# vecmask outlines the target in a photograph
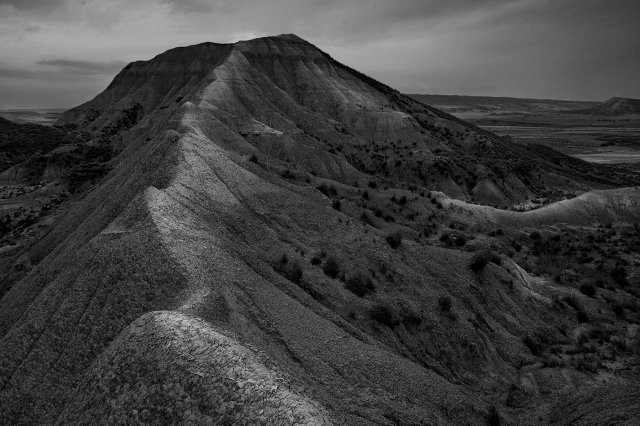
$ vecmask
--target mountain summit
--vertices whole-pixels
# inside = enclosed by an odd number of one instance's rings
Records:
[[[309,43],[291,34],[226,44],[207,43],[168,50],[152,59],[128,64],[101,95],[63,114],[58,124],[82,147],[108,155],[90,157],[105,171],[43,237],[19,255],[21,277],[0,301],[0,423],[103,423],[304,424],[456,424],[500,421],[504,395],[513,394],[513,419],[522,420],[561,414],[565,406],[580,406],[552,376],[537,377],[554,383],[548,393],[540,393],[526,369],[537,365],[527,337],[561,341],[575,321],[566,307],[552,311],[553,299],[507,255],[482,256],[438,246],[433,236],[440,229],[455,230],[454,212],[463,213],[449,197],[507,207],[535,196],[595,185],[605,188],[620,184],[618,171],[581,162],[552,151],[518,146],[410,98],[338,62]],[[465,244],[463,233],[447,235],[458,247]]]

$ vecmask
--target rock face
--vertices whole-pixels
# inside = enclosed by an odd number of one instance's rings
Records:
[[[360,207],[392,197],[395,204],[422,203],[429,218],[439,210],[417,194],[427,186],[466,198],[487,194],[496,202],[515,202],[544,187],[542,172],[561,173],[556,163],[415,101],[343,65],[296,36],[286,35],[224,45],[210,43],[170,50],[149,61],[129,64],[97,98],[63,114],[61,126],[90,135],[89,145],[115,149],[110,172],[21,257],[33,267],[0,301],[0,423],[69,423],[155,422],[307,424],[472,424],[499,419],[500,398],[519,377],[519,367],[533,360],[521,337],[533,330],[552,340],[561,332],[545,324],[562,323],[566,314],[548,310],[551,302],[511,260],[496,261],[479,270],[470,269],[471,254],[420,244],[409,226]],[[525,394],[534,407],[513,413],[515,419],[527,419],[542,400],[555,394]],[[585,185],[564,177],[563,186]]]

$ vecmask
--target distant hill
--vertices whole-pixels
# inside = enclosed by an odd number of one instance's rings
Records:
[[[0,173],[12,166],[28,159],[38,152],[47,152],[57,147],[66,142],[66,137],[65,133],[56,128],[34,124],[20,124],[0,117]]]
[[[613,97],[595,107],[582,112],[594,115],[610,115],[608,116],[625,115],[640,114],[640,99],[624,98]]]
[[[28,123],[44,125],[52,125],[66,109],[9,109],[7,110],[0,110],[0,117],[18,123],[23,124]]]
[[[521,111],[536,112],[565,111],[581,109],[588,109],[597,106],[598,102],[582,101],[572,101],[541,99],[502,97],[448,95],[428,94],[409,94],[412,98],[429,105],[435,106],[450,113],[475,110],[476,111]]]

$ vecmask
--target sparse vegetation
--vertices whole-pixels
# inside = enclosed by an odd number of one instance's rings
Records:
[[[348,278],[345,284],[346,288],[357,296],[362,297],[375,292],[375,287],[370,277],[360,272],[355,272]]]
[[[588,281],[580,285],[579,289],[581,293],[589,297],[594,297],[596,293],[596,288],[595,286],[592,282]]]
[[[386,240],[388,244],[391,248],[396,249],[400,247],[402,240],[402,235],[399,231],[395,231],[387,236]]]
[[[482,271],[491,259],[491,252],[488,250],[482,250],[475,253],[472,257],[470,263],[470,267],[474,272],[478,272]]]
[[[331,256],[326,259],[326,260],[322,268],[324,273],[328,276],[335,279],[338,275],[340,272],[340,266],[336,258],[332,256]]]
[[[393,311],[388,305],[384,304],[378,304],[370,310],[369,314],[371,319],[382,325],[392,328],[396,326],[398,322],[398,319]]]
[[[289,261],[287,255],[283,254],[276,262],[273,267],[275,271],[290,281],[296,284],[300,284],[303,274],[302,268],[297,260]]]
[[[441,312],[448,312],[451,310],[452,302],[451,298],[448,296],[440,296],[438,300],[438,304]]]
[[[334,185],[328,186],[327,184],[323,183],[317,187],[318,190],[328,197],[333,197],[337,195],[337,190],[335,186]]]

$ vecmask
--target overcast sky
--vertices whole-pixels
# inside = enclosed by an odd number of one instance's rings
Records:
[[[130,61],[150,58],[170,48],[207,41],[228,42],[268,35],[294,33],[314,44],[338,60],[404,92],[504,96],[584,100],[604,100],[612,96],[640,98],[640,0],[212,0],[0,0],[0,108],[67,108],[88,100],[104,89],[119,70]]]

